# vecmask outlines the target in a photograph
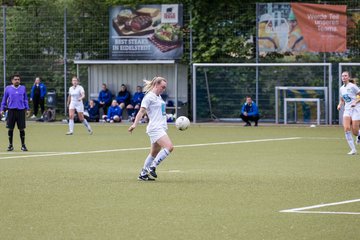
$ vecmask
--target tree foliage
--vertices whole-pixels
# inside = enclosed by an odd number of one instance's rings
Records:
[[[256,4],[252,1],[225,0],[221,1],[207,0],[141,0],[135,1],[125,0],[9,0],[2,3],[9,5],[6,9],[7,24],[6,28],[7,36],[7,66],[8,76],[14,72],[22,72],[26,84],[32,84],[35,75],[39,75],[46,79],[50,86],[62,94],[64,83],[64,61],[70,63],[75,59],[109,59],[109,7],[119,5],[127,5],[133,7],[139,4],[184,4],[184,55],[181,63],[188,64],[199,62],[223,62],[227,63],[236,62],[255,62],[256,10]],[[360,23],[353,22],[349,30],[348,47],[349,51],[344,54],[310,54],[293,56],[286,54],[271,53],[264,57],[259,57],[259,62],[323,62],[358,61],[360,57],[359,47],[360,35]],[[248,85],[248,79],[239,72],[234,71],[233,75],[237,82],[233,85],[236,90]],[[359,9],[359,1],[349,2],[344,0],[326,1],[330,4],[349,4],[351,9]],[[66,25],[67,37],[66,60],[64,49],[64,12],[66,8]],[[273,83],[265,83],[260,91],[265,93],[273,91]],[[67,75],[76,74],[75,64],[68,64]],[[80,69],[81,75],[86,76],[86,69]],[[311,0],[307,2],[322,3],[322,1]],[[260,0],[256,2],[274,2],[267,0]],[[268,72],[265,76],[272,76],[273,72]],[[290,2],[282,0],[276,2]],[[216,102],[216,97],[212,100]]]

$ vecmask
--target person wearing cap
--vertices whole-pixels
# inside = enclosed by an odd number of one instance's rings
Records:
[[[294,53],[298,52],[302,52],[306,51],[307,47],[303,37],[295,15],[293,11],[291,10],[288,18],[289,30],[288,42],[287,46],[287,50]]]

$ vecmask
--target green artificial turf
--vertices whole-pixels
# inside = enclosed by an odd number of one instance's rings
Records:
[[[175,146],[174,152],[157,168],[159,178],[154,182],[138,182],[137,177],[149,150],[149,140],[145,132],[145,125],[140,125],[131,135],[127,131],[128,123],[115,124],[93,124],[94,133],[91,137],[81,124],[76,124],[74,136],[66,136],[67,124],[30,123],[26,131],[26,139],[29,152],[21,153],[18,133],[15,129],[15,152],[7,153],[7,133],[4,125],[0,126],[1,141],[0,164],[0,239],[197,239],[327,239],[358,239],[360,235],[360,215],[332,214],[321,214],[316,211],[360,213],[360,202],[310,209],[315,213],[282,213],[283,210],[356,199],[360,199],[360,155],[350,156],[346,154],[349,150],[341,127],[335,126],[311,128],[307,126],[265,126],[246,128],[238,125],[205,124],[192,126],[186,131],[180,132],[171,124],[168,132]]]

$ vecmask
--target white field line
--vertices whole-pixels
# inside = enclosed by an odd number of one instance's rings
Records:
[[[21,155],[28,154],[47,154],[60,153],[58,152],[31,152],[27,151],[29,152],[0,152],[0,156],[3,155],[12,155],[17,154]]]
[[[51,153],[45,154],[25,155],[21,155],[4,157],[0,157],[0,160],[7,159],[31,158],[38,157],[60,156],[67,155],[91,154],[104,153],[115,152],[134,151],[149,150],[149,147],[142,147],[140,148],[130,148],[122,149],[100,150],[93,151],[75,152],[65,152]],[[302,139],[299,137],[292,137],[290,138],[279,138],[271,139],[249,140],[237,141],[225,142],[205,143],[201,144],[197,144],[179,145],[175,146],[175,148],[194,147],[212,146],[217,145],[239,144],[246,143],[268,142],[275,141],[282,141],[295,140]]]
[[[301,139],[301,137],[293,137],[289,138],[282,138],[268,139],[250,140],[235,141],[229,142],[223,142],[209,143],[197,144],[181,145],[175,146],[176,148],[189,147],[200,147],[204,146],[223,145],[234,144],[251,143],[264,142],[275,141],[279,141],[296,140]]]
[[[287,213],[292,213],[309,214],[326,214],[343,215],[360,215],[360,212],[339,212],[323,211],[292,211],[294,212],[289,212]]]
[[[279,211],[279,212],[286,213],[310,213],[315,214],[313,213],[320,214],[339,214],[356,215],[360,215],[360,212],[343,212],[325,211],[303,211],[306,210],[315,209],[324,207],[333,206],[339,205],[352,203],[356,202],[360,202],[360,199],[353,199],[355,200],[350,200],[338,202],[322,204],[310,206],[299,208],[290,209],[284,210]]]

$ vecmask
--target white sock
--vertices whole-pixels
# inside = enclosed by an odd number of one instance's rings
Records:
[[[356,151],[355,145],[354,142],[351,131],[347,131],[346,133],[345,131],[345,137],[348,143],[348,144],[352,151]]]
[[[151,165],[155,158],[150,154],[149,154],[145,160],[144,164],[143,169],[145,169],[151,166]]]
[[[83,123],[86,128],[90,131],[92,131],[92,130],[89,124],[85,118],[82,123]]]
[[[165,148],[161,150],[157,155],[152,163],[151,167],[152,166],[153,167],[157,167],[170,153],[170,151]]]
[[[69,131],[72,132],[73,132],[74,128],[74,121],[75,120],[71,119],[69,121]]]
[[[143,167],[140,173],[141,176],[144,176],[148,174],[147,170],[146,169],[151,166],[152,163],[154,159],[155,158],[150,155],[152,154],[149,154],[145,160],[144,163]]]

